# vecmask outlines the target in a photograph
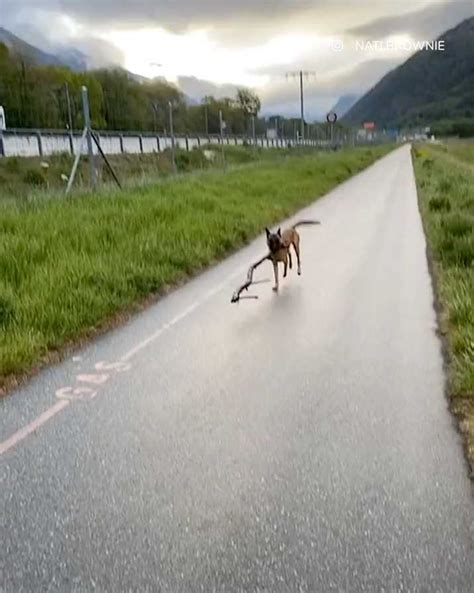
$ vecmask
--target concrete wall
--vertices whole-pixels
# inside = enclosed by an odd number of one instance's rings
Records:
[[[0,156],[11,156],[28,157],[41,156],[45,157],[57,153],[71,153],[71,148],[76,155],[80,148],[81,134],[75,133],[71,136],[68,132],[37,130],[6,130],[0,133]],[[134,154],[159,152],[171,148],[171,137],[144,133],[96,132],[101,148],[105,154],[116,154],[125,153]],[[220,145],[220,136],[193,135],[188,137],[177,135],[174,140],[177,148],[188,150],[208,144]],[[264,137],[256,137],[256,145],[265,148],[285,147],[296,144],[295,139],[272,139]],[[241,145],[245,142],[252,144],[252,138],[239,136],[224,136],[224,145]],[[330,143],[326,140],[305,140],[303,145],[328,148]],[[351,139],[338,139],[334,144],[341,145],[345,143],[351,145],[356,139],[354,135]],[[83,154],[87,149],[87,142],[83,143]],[[98,152],[94,143],[94,153]],[[357,144],[362,143],[357,139]]]

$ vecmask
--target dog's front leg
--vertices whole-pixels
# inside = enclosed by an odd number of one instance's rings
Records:
[[[288,257],[285,257],[284,262],[284,271],[283,276],[285,279],[287,275],[288,265]]]
[[[273,287],[273,291],[277,292],[279,288],[278,273],[278,264],[277,262],[273,262],[274,273],[275,281],[275,286]]]

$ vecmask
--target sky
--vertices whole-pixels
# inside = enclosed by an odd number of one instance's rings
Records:
[[[415,41],[431,41],[464,19],[474,15],[474,1],[465,0],[131,0],[0,0],[0,25],[45,51],[54,51],[59,47],[74,47],[88,55],[91,67],[118,63],[131,71],[146,77],[161,76],[178,85],[188,96],[198,99],[204,95],[232,96],[238,86],[248,86],[260,95],[263,114],[278,113],[289,117],[299,113],[299,81],[290,74],[301,69],[308,73],[305,77],[305,113],[308,119],[321,119],[343,94],[363,95],[386,73],[409,58],[416,50]]]

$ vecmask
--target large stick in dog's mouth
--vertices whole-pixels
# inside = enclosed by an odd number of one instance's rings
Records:
[[[255,295],[249,295],[241,298],[241,294],[244,290],[248,290],[251,285],[259,283],[269,281],[265,280],[253,281],[253,274],[256,268],[265,261],[269,259],[270,255],[269,253],[262,258],[250,266],[247,274],[247,278],[245,282],[234,292],[231,299],[231,303],[237,302],[242,298],[259,298]]]

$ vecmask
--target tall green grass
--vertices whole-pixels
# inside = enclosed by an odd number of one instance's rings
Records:
[[[63,196],[74,158],[65,152],[42,158],[38,157],[25,158],[9,157],[0,159],[0,206],[7,204],[27,202],[53,196]],[[156,183],[172,175],[171,151],[168,149],[159,153],[109,155],[108,159],[123,185],[127,187]],[[291,149],[285,148],[267,148],[229,145],[225,145],[224,149],[227,166],[233,167],[254,162],[271,161],[294,154],[307,154],[315,149],[299,147]],[[214,145],[208,145],[188,151],[181,149],[176,150],[175,159],[178,173],[182,174],[206,171],[210,169],[223,169],[221,147]],[[85,156],[80,160],[73,188],[75,192],[86,191],[89,186],[89,164]],[[95,168],[100,185],[114,187],[115,183],[103,160],[97,156],[95,160]],[[206,153],[214,156],[213,160],[206,157]]]
[[[467,435],[468,453],[474,466],[474,170],[470,164],[470,155],[474,155],[474,143],[464,141],[461,145],[469,148],[462,153],[463,158],[459,158],[460,143],[446,144],[445,149],[424,147],[413,150],[420,207],[428,242],[432,256],[437,291],[443,310],[441,321],[449,342],[450,366],[450,390],[454,410],[462,416],[462,425]]]
[[[285,217],[323,194],[340,182],[364,168],[391,148],[386,146],[368,149],[358,149],[308,156],[267,159],[225,173],[213,171],[136,189],[22,203],[2,207],[0,227],[0,386],[13,376],[27,371],[47,354],[89,333],[119,311],[125,310],[151,293],[156,293],[224,256],[251,239],[267,225]]]

